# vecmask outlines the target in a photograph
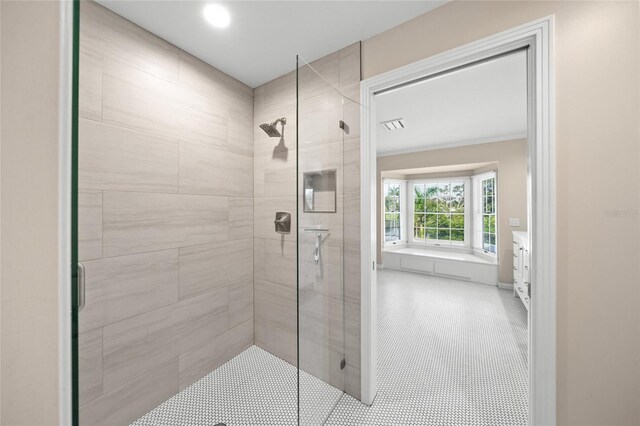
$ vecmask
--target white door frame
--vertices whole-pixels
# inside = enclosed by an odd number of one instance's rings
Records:
[[[375,214],[378,210],[376,199],[376,134],[378,126],[374,98],[376,92],[456,67],[471,63],[529,45],[527,57],[529,102],[528,117],[528,218],[532,258],[531,287],[532,295],[529,314],[529,425],[556,425],[556,281],[555,264],[556,260],[555,227],[555,113],[553,43],[554,16],[549,16],[365,80],[361,82],[361,189],[361,380],[362,402],[372,404],[377,391],[377,302],[375,264],[377,243]]]

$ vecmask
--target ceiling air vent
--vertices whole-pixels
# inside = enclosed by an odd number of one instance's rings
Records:
[[[386,121],[381,123],[386,129],[391,131],[394,130],[402,129],[406,127],[404,120],[400,118],[401,119],[395,119]]]

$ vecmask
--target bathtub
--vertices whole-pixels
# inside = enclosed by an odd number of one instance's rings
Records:
[[[457,279],[491,285],[498,285],[498,262],[494,257],[467,249],[442,248],[427,246],[401,244],[387,247],[383,251],[383,269],[400,270]]]

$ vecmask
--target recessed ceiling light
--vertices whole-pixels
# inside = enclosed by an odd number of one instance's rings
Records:
[[[230,15],[227,9],[222,6],[218,4],[207,4],[203,10],[203,14],[207,22],[213,26],[219,28],[225,28],[229,26],[231,20]]]
[[[388,130],[395,130],[402,129],[406,127],[404,120],[400,118],[401,119],[396,119],[390,120],[383,122],[379,123],[382,125]]]

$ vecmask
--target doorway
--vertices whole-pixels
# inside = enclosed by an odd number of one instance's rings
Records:
[[[380,318],[379,294],[384,287],[376,280],[378,274],[376,266],[381,228],[376,224],[375,217],[382,207],[376,200],[376,188],[378,184],[377,161],[377,146],[382,125],[376,97],[384,93],[403,89],[520,51],[526,52],[527,82],[526,142],[527,164],[527,222],[530,278],[528,352],[528,376],[529,388],[527,420],[531,424],[553,424],[555,420],[555,313],[554,250],[553,95],[553,71],[551,57],[552,18],[546,18],[415,63],[362,82],[363,161],[362,166],[362,185],[372,189],[362,193],[362,235],[372,235],[362,242],[362,293],[363,401],[371,404],[380,388],[380,366],[376,360],[382,359],[378,341]],[[458,269],[447,268],[444,261],[431,259],[433,264],[424,268],[446,273]],[[420,233],[416,235],[414,227],[407,231],[409,236],[427,241],[428,235]],[[416,265],[415,260],[409,257],[404,265]],[[457,146],[470,146],[469,141],[458,141]],[[448,233],[452,236],[453,229],[449,224]],[[444,265],[437,269],[438,262]]]

